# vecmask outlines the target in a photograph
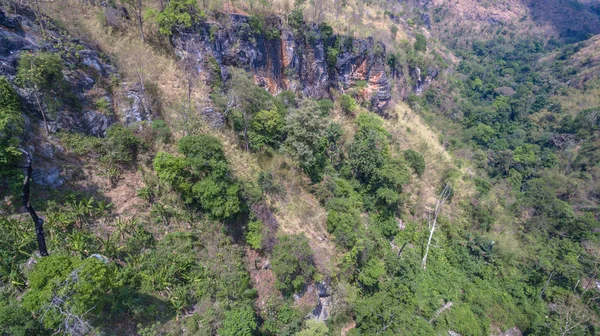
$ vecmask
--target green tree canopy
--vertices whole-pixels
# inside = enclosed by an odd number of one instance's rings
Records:
[[[301,290],[313,277],[315,270],[313,258],[313,253],[308,243],[308,239],[302,234],[298,235],[285,235],[280,237],[278,242],[275,246],[272,253],[273,259],[272,263],[273,271],[277,277],[278,283],[278,287],[287,295]]]
[[[19,183],[19,179],[20,173],[15,167],[22,155],[18,148],[20,142],[19,138],[23,131],[24,121],[21,113],[21,109],[19,99],[15,91],[6,78],[2,76],[0,79],[0,185],[6,185],[9,190],[14,190]]]

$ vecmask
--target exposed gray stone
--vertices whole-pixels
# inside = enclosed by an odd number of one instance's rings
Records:
[[[54,156],[54,146],[50,143],[41,143],[36,147],[37,151],[36,151],[38,155],[44,158],[48,159],[52,159]]]
[[[319,297],[319,301],[317,305],[313,311],[312,310],[311,317],[314,319],[320,321],[324,321],[328,319],[330,317],[331,313],[331,297]]]
[[[34,182],[40,185],[54,188],[58,188],[64,184],[64,180],[62,179],[61,174],[60,168],[56,167],[52,167],[47,169],[34,169],[32,176]]]
[[[122,105],[120,109],[121,116],[124,123],[130,125],[128,124],[138,123],[144,121],[151,121],[150,111],[146,107],[145,98],[143,94],[143,91],[140,85],[136,83],[136,84],[129,86],[128,84],[124,84],[125,88],[123,95]]]

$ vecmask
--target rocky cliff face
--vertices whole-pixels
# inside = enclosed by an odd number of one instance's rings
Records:
[[[116,76],[116,70],[110,63],[82,41],[70,36],[53,25],[49,20],[45,20],[45,30],[36,23],[34,13],[26,7],[19,7],[18,11],[20,15],[8,15],[0,7],[0,76],[5,76],[9,81],[14,82],[17,72],[18,63],[21,53],[43,51],[60,54],[64,64],[63,75],[73,96],[74,102],[60,106],[55,113],[48,113],[48,122],[50,131],[78,131],[97,136],[103,136],[110,125],[116,121],[111,107],[112,97],[110,93],[110,76]],[[21,99],[22,104],[33,123],[41,122],[41,114],[36,105],[33,90],[15,87]],[[104,111],[100,111],[97,106],[97,101],[106,101]]]
[[[306,96],[319,99],[330,97],[330,88],[335,88],[342,92],[355,87],[364,99],[369,100],[374,109],[381,111],[385,108],[391,97],[390,83],[385,68],[385,46],[372,38],[366,39],[354,39],[338,36],[315,24],[302,24],[293,28],[282,23],[279,18],[269,18],[262,29],[257,29],[251,17],[235,14],[227,16],[222,22],[203,23],[174,35],[172,41],[179,56],[193,59],[195,69],[209,81],[227,79],[229,66],[245,68],[253,74],[255,82],[275,95],[285,90],[300,92]]]

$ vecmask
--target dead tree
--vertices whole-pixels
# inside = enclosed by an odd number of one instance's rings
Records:
[[[440,309],[437,310],[429,321],[429,323],[431,323],[436,319],[445,311],[451,308],[453,304],[453,302],[447,302],[447,303],[443,305]]]
[[[426,264],[429,250],[434,232],[436,228],[438,216],[441,211],[443,205],[453,193],[452,189],[447,182],[443,189],[436,201],[435,208],[433,214],[433,219],[431,211],[429,212],[428,219],[428,225],[430,234],[429,235],[428,241],[426,246],[426,250],[421,265],[424,270],[426,269]]]
[[[21,152],[25,154],[27,158],[27,164],[23,167],[26,171],[25,179],[23,185],[22,194],[22,198],[23,204],[25,208],[29,213],[35,225],[35,228],[39,251],[41,256],[48,256],[47,248],[46,247],[45,236],[43,228],[43,219],[39,217],[30,202],[30,188],[32,176],[32,159],[31,155],[26,150],[20,149]]]

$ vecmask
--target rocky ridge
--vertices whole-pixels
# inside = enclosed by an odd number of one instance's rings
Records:
[[[228,79],[228,67],[239,67],[251,72],[256,83],[275,95],[283,91],[288,90],[301,93],[305,96],[318,99],[331,98],[330,88],[343,92],[355,87],[363,98],[371,102],[371,108],[383,113],[391,98],[391,80],[386,71],[386,47],[372,38],[364,39],[355,39],[337,35],[316,24],[302,24],[294,28],[282,22],[279,17],[271,17],[265,21],[268,28],[256,29],[252,17],[238,14],[231,14],[222,22],[207,22],[179,32],[173,36],[172,42],[180,58],[190,57],[195,61],[193,66],[208,82],[221,81]],[[394,71],[395,76],[400,76],[400,72]]]
[[[0,76],[5,76],[9,81],[14,82],[16,78],[19,56],[24,52],[32,52],[43,51],[61,55],[64,64],[63,75],[74,98],[75,104],[63,104],[59,107],[57,112],[48,114],[48,125],[51,132],[61,131],[77,131],[96,136],[104,136],[106,131],[116,120],[111,106],[112,98],[109,77],[117,75],[116,69],[107,59],[103,58],[89,46],[79,39],[71,37],[65,32],[57,28],[47,18],[44,29],[35,22],[35,15],[29,8],[19,8],[20,15],[7,15],[0,7]],[[41,120],[41,113],[36,106],[33,90],[15,87],[20,97],[23,106],[30,116],[36,116],[36,122]],[[106,100],[108,107],[106,111],[99,111],[96,105],[99,100]]]

